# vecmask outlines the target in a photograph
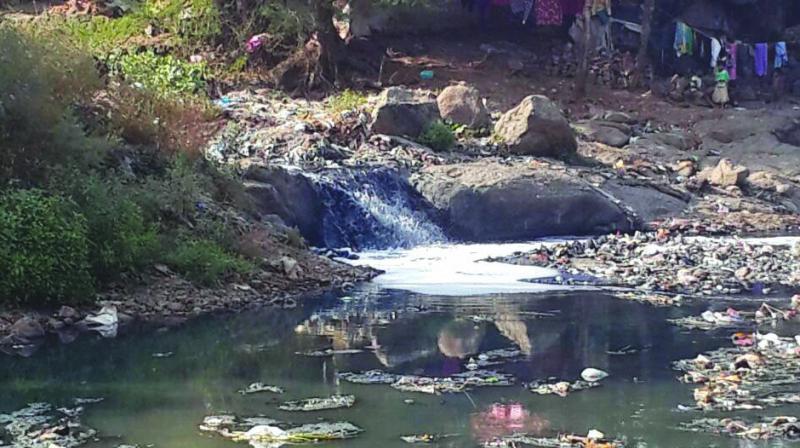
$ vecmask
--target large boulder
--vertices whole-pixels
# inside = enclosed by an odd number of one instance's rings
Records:
[[[609,122],[590,121],[581,123],[577,126],[580,132],[590,140],[615,147],[622,147],[628,144],[631,134],[631,130],[629,126],[623,123]]]
[[[438,107],[442,118],[449,120],[455,123],[475,128],[481,128],[491,125],[491,118],[482,100],[479,91],[474,87],[460,84],[458,85],[449,86],[442,91],[437,98]]]
[[[495,133],[507,146],[509,151],[514,154],[555,157],[569,156],[577,150],[577,143],[573,132],[568,122],[557,105],[545,96],[533,95],[527,97],[517,106],[503,115],[495,126]]]
[[[416,189],[445,216],[448,233],[454,238],[471,241],[522,240],[546,236],[597,234],[632,230],[635,226],[622,208],[617,205],[605,194],[567,172],[543,168],[535,169],[527,165],[510,166],[494,162],[476,162],[471,164],[430,166],[413,177],[412,182]]]
[[[401,87],[391,87],[382,91],[374,112],[374,118],[371,125],[371,132],[378,134],[405,136],[416,138],[426,130],[431,124],[440,119],[439,108],[436,99],[430,92],[419,90],[412,90]]]
[[[324,207],[322,200],[315,189],[312,181],[298,170],[292,170],[281,167],[252,166],[248,170],[244,179],[245,190],[253,199],[259,213],[264,217],[277,216],[281,218],[286,225],[297,228],[306,239],[313,245],[319,245],[323,243],[324,235],[322,226]]]
[[[741,186],[747,178],[749,174],[749,170],[745,167],[740,165],[735,165],[728,159],[722,158],[715,167],[707,169],[700,173],[700,177],[705,179],[711,184],[720,187]]]
[[[21,343],[28,343],[43,338],[45,335],[45,331],[43,327],[36,319],[29,317],[23,317],[15,322],[10,328],[9,335],[13,341]]]

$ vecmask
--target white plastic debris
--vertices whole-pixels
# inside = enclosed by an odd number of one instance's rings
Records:
[[[581,378],[588,382],[597,382],[602,380],[608,377],[610,375],[606,372],[595,368],[585,368],[581,373]]]

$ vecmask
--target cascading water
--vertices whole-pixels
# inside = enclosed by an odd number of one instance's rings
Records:
[[[322,229],[324,242],[327,247],[348,247],[359,250],[417,246],[442,242],[447,240],[440,226],[436,224],[435,211],[411,186],[403,176],[395,170],[382,168],[368,170],[334,169],[306,175],[313,183],[316,191],[324,206]]]

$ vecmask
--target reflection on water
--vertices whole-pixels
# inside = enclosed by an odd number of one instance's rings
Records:
[[[228,412],[249,416],[262,415],[293,423],[313,422],[320,418],[351,421],[367,431],[358,438],[336,444],[349,447],[404,446],[400,435],[427,433],[449,435],[438,446],[477,446],[480,440],[520,431],[541,434],[564,432],[586,433],[591,428],[650,447],[744,446],[732,440],[682,432],[674,427],[693,416],[677,412],[677,404],[691,402],[691,389],[675,381],[670,362],[716,347],[722,339],[679,331],[664,319],[699,313],[699,308],[659,309],[591,293],[488,295],[473,297],[438,297],[366,287],[346,298],[320,297],[314,304],[288,312],[258,312],[204,319],[170,331],[141,330],[112,341],[85,337],[70,345],[52,345],[30,359],[3,357],[0,366],[0,412],[16,409],[31,401],[65,403],[73,397],[105,397],[106,401],[89,407],[84,421],[106,437],[95,446],[112,447],[125,443],[171,448],[236,446],[230,442],[198,433],[197,426],[205,415]],[[441,376],[464,372],[469,361],[480,353],[499,348],[518,348],[525,355],[497,368],[525,382],[552,379],[575,381],[584,367],[597,367],[612,374],[600,388],[578,392],[565,398],[535,395],[520,386],[475,389],[466,394],[434,396],[401,392],[384,385],[359,385],[337,381],[336,372],[379,369],[395,373]],[[350,409],[299,415],[277,410],[278,401],[336,394],[356,394],[358,404]],[[255,381],[282,386],[287,393],[241,396],[235,391]],[[326,349],[364,349],[360,353],[327,357],[304,357],[295,353]],[[633,349],[629,355],[613,355],[623,348]],[[175,353],[170,358],[152,356],[166,352]]]

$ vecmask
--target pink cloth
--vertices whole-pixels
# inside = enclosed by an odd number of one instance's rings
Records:
[[[555,25],[557,26],[562,24],[563,18],[561,4],[561,0],[537,0],[536,5],[536,24],[542,26]]]

